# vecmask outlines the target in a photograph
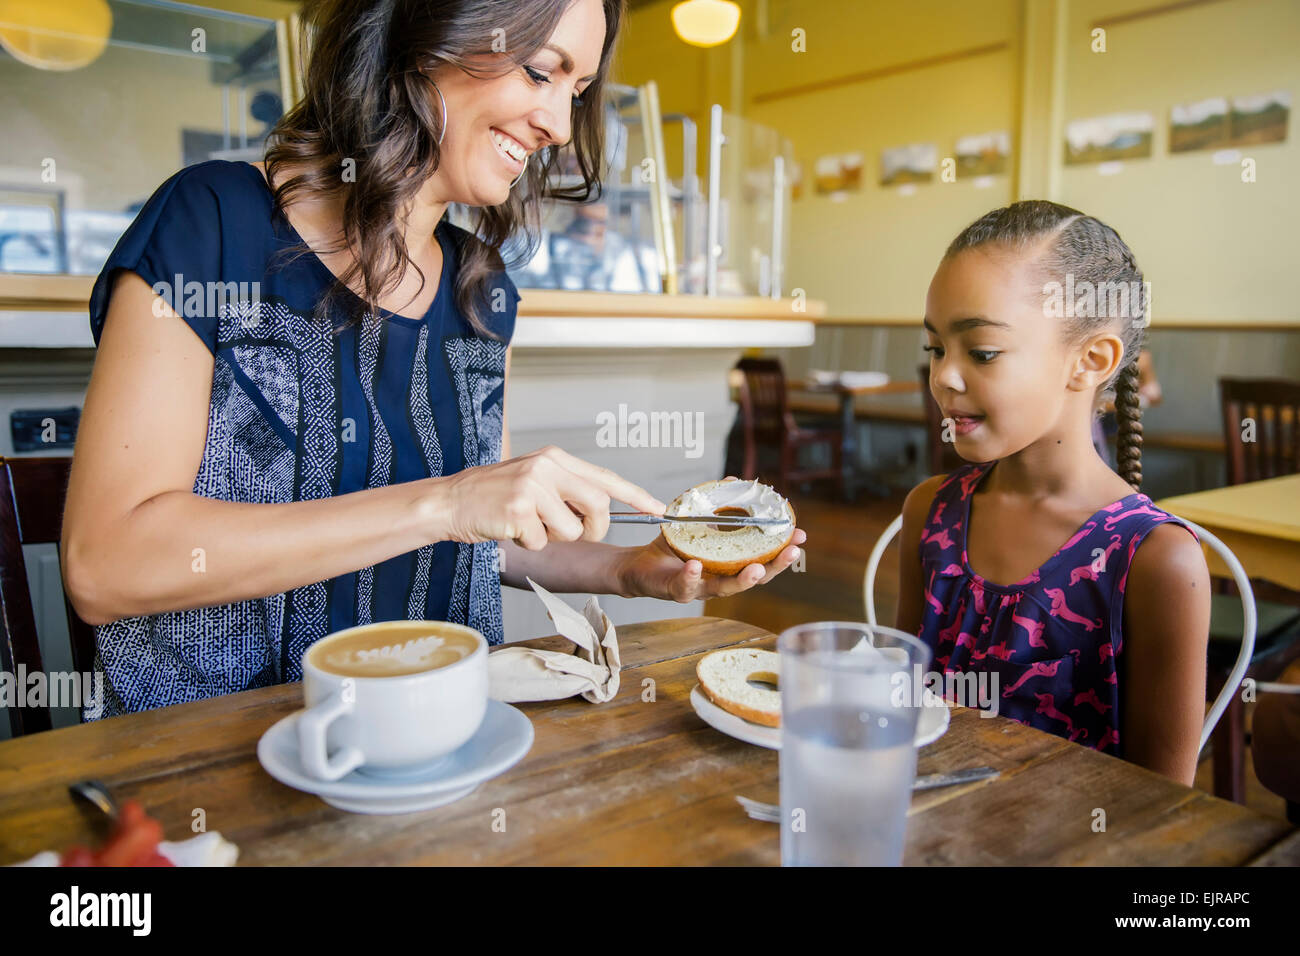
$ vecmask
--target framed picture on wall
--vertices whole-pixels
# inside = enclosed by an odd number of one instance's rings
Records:
[[[1150,157],[1152,152],[1153,116],[1148,113],[1130,112],[1077,120],[1068,123],[1066,128],[1065,165],[1084,165]]]
[[[1227,147],[1231,140],[1229,111],[1227,99],[1223,97],[1215,97],[1193,103],[1178,105],[1171,108],[1169,135],[1169,152],[1174,153],[1202,150],[1215,150]]]
[[[1277,91],[1272,93],[1235,97],[1231,100],[1231,145],[1236,146],[1282,142],[1286,140],[1289,115],[1290,93],[1286,91]]]
[[[860,190],[862,176],[863,156],[860,152],[846,154],[820,156],[815,163],[815,191],[819,194],[831,194]]]
[[[960,178],[971,178],[983,176],[999,175],[1005,172],[1010,151],[1010,135],[1006,130],[962,137],[956,141],[955,149],[957,165],[957,173]]]
[[[937,165],[937,146],[932,143],[919,143],[883,150],[881,154],[881,172],[880,185],[891,186],[932,182]]]

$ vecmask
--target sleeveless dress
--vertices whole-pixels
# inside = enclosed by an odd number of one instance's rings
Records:
[[[938,488],[920,538],[919,550],[925,589],[925,607],[918,637],[932,649],[935,672],[974,674],[994,691],[997,714],[1116,756],[1122,756],[1119,683],[1124,679],[1123,600],[1131,559],[1144,538],[1158,525],[1169,521],[1195,532],[1179,519],[1155,507],[1148,496],[1136,492],[1098,510],[1041,567],[1013,585],[998,585],[984,580],[969,564],[966,539],[972,495],[995,463],[967,464],[951,473]]]
[[[514,330],[519,293],[504,271],[494,277],[487,317],[500,341],[477,335],[453,300],[459,249],[469,234],[443,220],[435,230],[444,258],[436,298],[419,319],[383,311],[339,333],[310,313],[334,276],[313,253],[288,263],[272,254],[302,241],[283,217],[273,216],[272,194],[259,170],[249,163],[215,160],[182,169],[158,188],[120,239],[93,287],[88,317],[98,345],[114,276],[120,268],[136,272],[181,315],[214,356],[206,441],[193,489],[196,495],[229,501],[267,503],[312,500],[457,472],[500,460],[506,348]],[[448,620],[478,628],[493,645],[503,641],[497,543],[464,544],[445,540],[335,578],[232,604],[123,619],[95,628],[95,670],[105,678],[105,701],[97,713],[83,711],[84,721],[301,679],[300,657],[312,643],[333,631],[369,622],[406,619]]]

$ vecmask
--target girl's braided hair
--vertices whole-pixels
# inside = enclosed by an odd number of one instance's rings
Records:
[[[1063,320],[1066,339],[1073,343],[1113,326],[1116,317],[1107,304],[1119,301],[1119,331],[1125,349],[1120,367],[1098,392],[1099,403],[1114,392],[1118,424],[1117,451],[1118,472],[1135,490],[1141,487],[1142,422],[1138,393],[1138,357],[1145,339],[1148,303],[1142,274],[1131,251],[1113,228],[1075,209],[1050,201],[1026,200],[992,211],[971,224],[947,247],[945,260],[962,251],[993,242],[1015,253],[1029,253],[1041,246],[1036,260],[1045,282],[1055,281],[1068,290],[1066,275],[1072,275],[1074,288],[1079,289],[1086,280],[1096,292],[1097,308],[1083,316],[1067,302]]]

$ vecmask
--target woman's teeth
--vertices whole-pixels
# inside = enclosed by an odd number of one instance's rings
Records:
[[[520,163],[525,162],[527,157],[527,153],[522,146],[512,139],[494,131],[493,130],[492,137],[498,148],[510,158]]]

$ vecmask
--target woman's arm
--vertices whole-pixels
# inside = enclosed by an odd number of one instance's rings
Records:
[[[1121,739],[1124,758],[1187,785],[1193,783],[1205,710],[1206,662],[1210,612],[1210,580],[1205,560],[1199,544],[1181,527],[1163,523],[1152,530],[1138,548],[1130,565],[1124,604],[1124,679],[1121,688]]]
[[[201,341],[137,274],[119,272],[84,404],[65,507],[61,551],[64,579],[73,604],[82,619],[97,626],[120,618],[267,596],[352,571],[422,546],[436,537],[435,504],[422,482],[398,485],[320,500],[279,504],[228,502],[197,496],[192,491],[206,439],[213,359]]]
[[[272,504],[220,501],[192,493],[206,438],[214,359],[199,339],[134,272],[117,276],[83,410],[66,503],[60,554],[66,590],[79,615],[91,625],[172,610],[217,605],[274,594],[357,570],[436,541],[518,540],[526,549],[540,550],[550,541],[599,540],[608,528],[608,501],[614,496],[640,510],[662,513],[663,504],[632,483],[551,447],[503,463],[469,468],[454,474],[317,500]]]
[[[946,476],[940,475],[928,479],[910,491],[903,505],[903,522],[898,538],[900,553],[899,593],[894,628],[916,636],[921,626],[924,610],[922,571],[919,558],[920,535],[938,487]]]
[[[766,565],[750,565],[734,576],[704,575],[700,561],[683,561],[666,546],[661,535],[645,546],[622,547],[597,541],[550,542],[543,551],[530,551],[509,540],[500,541],[502,584],[528,590],[527,577],[552,592],[612,594],[624,597],[652,597],[684,603],[694,600],[731,595],[768,581],[798,559],[798,546],[806,542],[806,532],[796,528],[790,545]],[[506,350],[506,383],[503,410],[502,460],[511,458],[508,419],[510,349]]]

